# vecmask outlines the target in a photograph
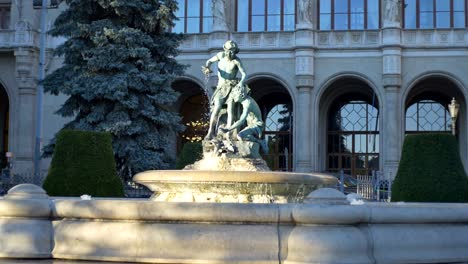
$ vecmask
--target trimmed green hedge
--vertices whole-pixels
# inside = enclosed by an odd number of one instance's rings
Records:
[[[392,202],[396,201],[415,202],[468,202],[468,179],[462,164],[459,154],[458,145],[455,137],[448,134],[422,134],[418,135],[409,135],[405,138],[401,159],[396,177],[392,187]]]
[[[197,161],[202,159],[203,155],[203,150],[202,143],[200,142],[189,142],[185,143],[177,159],[176,164],[176,169],[182,169],[186,166],[194,163]]]
[[[99,197],[123,197],[124,195],[122,182],[117,174],[113,152],[111,134],[102,132],[77,131],[69,130],[62,130],[57,136],[51,166],[43,186],[49,195],[54,196],[80,196],[84,194]]]

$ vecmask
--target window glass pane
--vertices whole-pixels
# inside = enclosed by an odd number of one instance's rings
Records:
[[[364,10],[364,0],[351,0],[351,13],[356,13],[356,12],[360,13],[361,11],[363,14]],[[374,1],[372,2],[376,2],[378,1]]]
[[[331,13],[331,1],[329,0],[321,0],[320,3],[320,13]]]
[[[280,16],[278,15],[267,16],[267,31],[280,31]]]
[[[323,30],[330,30],[331,28],[331,15],[325,14],[321,14],[320,17],[320,29]]]
[[[464,28],[465,26],[465,13],[463,12],[454,12],[454,27],[457,28]]]
[[[465,9],[465,3],[464,1],[466,0],[456,0],[452,1],[454,2],[454,11],[464,11]]]
[[[432,0],[421,0],[419,1],[420,7],[420,11],[423,12],[432,12],[434,7],[434,4]]]
[[[284,0],[284,14],[295,14],[295,1],[293,0]]]
[[[448,12],[437,12],[436,14],[437,28],[450,28],[450,13]]]
[[[378,29],[379,27],[379,1],[368,1],[367,4],[367,13],[368,11],[367,18],[367,28],[370,29]]]
[[[192,1],[188,1],[187,4],[188,8],[187,13],[189,17],[199,17],[200,15],[200,1],[198,0],[190,0]]]
[[[350,153],[352,152],[352,135],[342,135],[341,142],[341,152]]]
[[[355,153],[366,153],[367,151],[366,145],[367,139],[367,135],[365,134],[356,134],[355,137],[355,146],[354,144],[355,149]]]
[[[238,4],[237,11],[238,12],[237,17],[237,31],[241,32],[245,32],[248,31],[248,0],[238,0]]]
[[[177,0],[178,5],[178,9],[175,13],[176,17],[184,17],[185,15],[185,0]]]
[[[212,30],[213,21],[213,17],[209,16],[211,17],[204,17],[203,20],[203,32],[211,32]]]
[[[212,16],[212,1],[210,0],[203,0],[203,16],[210,17],[208,16]]]
[[[406,123],[405,121],[406,127],[406,131],[417,131],[417,104],[413,104],[407,109],[406,114]]]
[[[334,0],[334,12],[337,13],[347,13],[348,11],[348,0]]]
[[[433,13],[431,12],[421,12],[420,15],[420,28],[434,28],[433,17]]]
[[[284,21],[284,25],[283,27],[284,31],[293,31],[295,28],[295,16],[293,15],[285,15],[283,21]]]
[[[364,29],[364,1],[362,0],[351,0],[351,9],[350,11],[351,15],[350,19],[351,23],[351,29]]]
[[[265,13],[265,0],[252,0],[252,14],[255,15],[264,15]]]
[[[187,33],[199,33],[200,29],[200,18],[187,18]]]
[[[339,30],[344,30],[348,29],[348,18],[347,14],[335,14],[335,19],[334,24],[335,22],[334,29]]]
[[[351,14],[351,29],[364,29],[364,14],[362,13],[359,13],[355,14]]]
[[[175,25],[173,29],[172,28],[172,32],[177,33],[184,33],[184,19],[182,18],[177,21],[175,21]]]
[[[450,1],[448,0],[436,0],[436,11],[450,11]]]
[[[379,153],[379,134],[372,134],[368,135],[368,152],[371,153]]]
[[[416,4],[415,0],[407,0],[405,1],[406,7],[404,8],[405,20],[405,28],[413,29],[416,28]]]
[[[269,15],[277,14],[278,16],[281,12],[281,5],[280,0],[268,0],[268,6],[267,11]]]
[[[265,16],[252,16],[252,31],[257,31],[255,32],[261,31],[265,31]]]

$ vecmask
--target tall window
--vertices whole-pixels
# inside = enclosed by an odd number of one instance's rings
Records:
[[[319,26],[320,30],[349,30],[372,29],[379,29],[380,0],[319,0]]]
[[[370,103],[360,99],[361,95],[345,95],[335,101],[330,110],[328,118],[327,147],[327,163],[328,171],[335,172],[342,170],[347,174],[354,176],[359,175],[368,175],[373,170],[379,170],[379,114],[374,102]]]
[[[271,31],[292,31],[295,27],[295,0],[236,0],[236,31],[241,32],[254,31],[252,32]]]
[[[8,5],[0,5],[0,29],[9,29],[10,25],[10,6]]]
[[[432,28],[464,28],[466,24],[465,10],[467,5],[466,0],[404,0],[404,28],[413,29],[419,28],[423,29]]]
[[[172,30],[172,32],[181,33],[197,33],[210,32],[212,28],[213,20],[211,5],[212,0],[177,0],[179,9],[176,13],[177,18],[180,19],[176,23],[175,27]]]

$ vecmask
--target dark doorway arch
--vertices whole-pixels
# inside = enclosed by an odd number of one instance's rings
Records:
[[[355,177],[358,175],[367,175],[371,174],[373,170],[379,170],[380,164],[379,102],[377,97],[370,86],[364,82],[360,80],[352,78],[346,78],[335,82],[329,87],[330,91],[337,91],[333,96],[329,94],[330,98],[326,121],[327,130],[326,137],[327,145],[326,149],[327,153],[326,164],[327,171],[334,172],[344,171],[344,173]]]
[[[4,88],[0,83],[0,140],[0,170],[6,166],[6,160],[5,153],[8,152],[9,132],[9,100],[8,96]]]
[[[193,81],[185,80],[174,81],[172,85],[173,88],[181,94],[176,104],[176,108],[182,119],[182,124],[187,127],[183,132],[179,134],[177,141],[177,154],[179,154],[182,147],[186,142],[199,142],[204,138],[208,130],[209,114],[209,102],[208,95],[205,93],[203,88]]]
[[[271,78],[266,77],[250,81],[248,84],[251,89],[251,96],[259,104],[265,123],[265,139],[269,147],[269,152],[263,156],[271,170],[279,171],[293,171],[293,159],[294,155],[293,144],[293,106],[292,99],[287,89],[279,82]]]

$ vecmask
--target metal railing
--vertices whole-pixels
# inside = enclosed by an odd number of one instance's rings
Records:
[[[392,179],[384,176],[382,172],[378,171],[372,171],[371,175],[357,175],[357,193],[363,197],[364,199],[377,201],[384,202],[390,202],[391,198]]]

